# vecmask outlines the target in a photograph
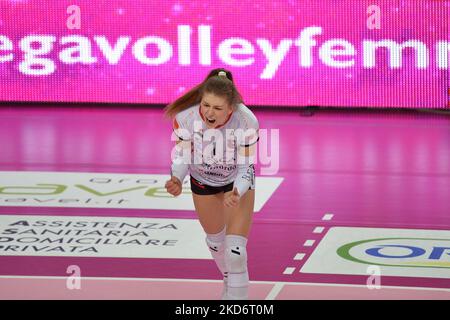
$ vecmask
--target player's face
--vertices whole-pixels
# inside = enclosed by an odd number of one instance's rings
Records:
[[[232,107],[228,104],[227,100],[223,97],[218,96],[211,93],[205,93],[202,98],[200,105],[201,111],[204,117],[207,128],[215,128],[223,124],[227,121],[228,117],[232,112]]]

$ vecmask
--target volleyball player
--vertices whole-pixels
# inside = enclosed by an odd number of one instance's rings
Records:
[[[252,221],[255,196],[255,172],[253,162],[258,135],[259,124],[257,118],[243,103],[242,98],[233,81],[232,73],[224,69],[213,69],[204,81],[166,107],[165,114],[173,120],[173,126],[177,140],[175,155],[172,160],[171,179],[165,185],[168,193],[177,196],[181,194],[183,181],[189,172],[194,205],[200,222],[206,234],[206,243],[224,279],[224,287],[222,299],[247,299],[249,280],[247,265],[247,243]]]

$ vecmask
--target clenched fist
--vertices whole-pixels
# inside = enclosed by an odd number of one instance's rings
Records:
[[[172,175],[171,179],[166,182],[165,187],[168,193],[176,197],[177,196],[181,194],[182,190],[182,185],[181,181],[177,178],[173,176]]]

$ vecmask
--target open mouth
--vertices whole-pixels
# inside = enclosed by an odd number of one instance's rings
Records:
[[[216,120],[214,119],[210,119],[206,118],[208,122],[208,123],[213,124],[214,124]]]

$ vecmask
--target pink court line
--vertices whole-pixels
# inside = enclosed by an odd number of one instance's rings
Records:
[[[81,288],[71,290],[67,288],[67,277],[43,277],[1,276],[0,281],[0,300],[14,300],[18,299],[25,300],[78,300],[83,299],[114,300],[220,300],[222,289],[222,282],[217,280],[175,279],[140,279],[118,278],[81,278]],[[450,289],[419,288],[405,287],[386,287],[370,290],[365,286],[355,285],[327,284],[251,281],[249,291],[249,300],[310,300],[314,299],[325,300],[331,299],[346,300],[377,300],[381,299],[390,300],[414,300],[419,299],[450,300]]]

